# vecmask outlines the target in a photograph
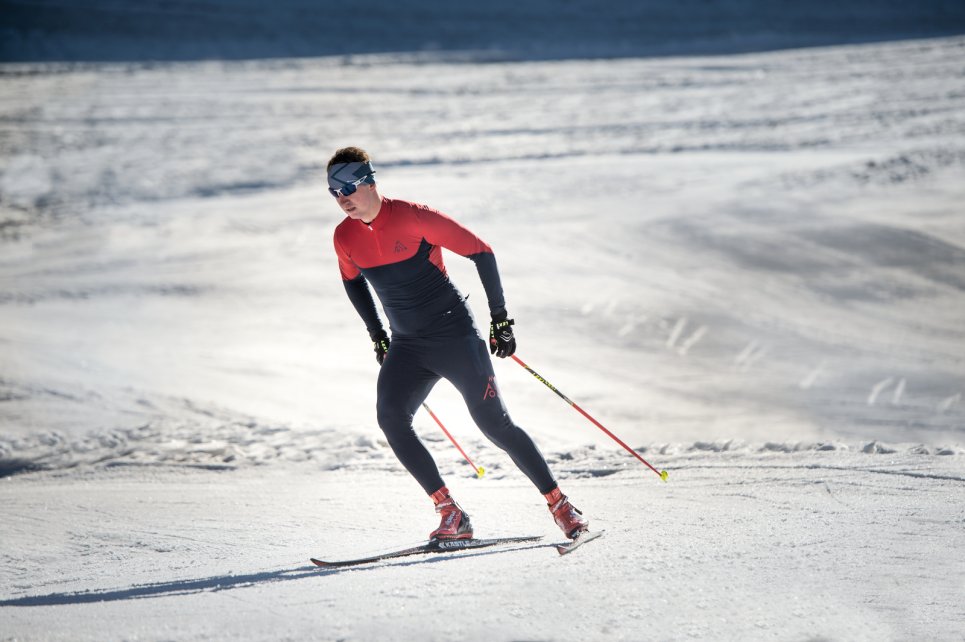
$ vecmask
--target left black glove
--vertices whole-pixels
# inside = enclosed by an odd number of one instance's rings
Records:
[[[390,344],[390,339],[384,330],[380,330],[369,334],[373,342],[373,346],[377,361],[381,366],[388,352]]]
[[[516,351],[516,342],[512,328],[515,320],[507,318],[507,313],[503,311],[500,313],[493,315],[490,327],[490,352],[500,358],[505,358],[511,356]]]

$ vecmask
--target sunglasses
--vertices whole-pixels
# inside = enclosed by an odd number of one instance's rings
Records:
[[[343,184],[340,188],[336,189],[328,188],[329,193],[334,197],[337,198],[341,196],[349,196],[357,191],[358,186],[368,181],[372,175],[369,174],[355,181]]]

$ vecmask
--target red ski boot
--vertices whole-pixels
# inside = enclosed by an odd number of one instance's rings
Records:
[[[470,539],[473,535],[473,529],[469,517],[451,497],[447,488],[443,487],[431,495],[436,511],[441,517],[440,527],[429,534],[429,539]]]
[[[589,524],[587,520],[581,517],[582,513],[571,504],[568,499],[558,487],[544,496],[548,503],[549,509],[553,516],[556,523],[569,539],[575,539],[580,532],[588,530]]]

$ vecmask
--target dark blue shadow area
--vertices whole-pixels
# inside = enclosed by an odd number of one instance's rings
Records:
[[[41,467],[27,459],[16,458],[0,459],[0,478],[6,477],[18,474],[39,471]]]
[[[0,0],[0,61],[166,61],[212,59],[232,60],[402,52],[430,53],[443,59],[466,60],[554,59],[731,53],[811,46],[965,34],[965,3],[960,0],[810,0],[806,2],[783,0],[615,0],[604,4],[582,0],[489,0],[484,3],[442,3],[426,0],[373,0],[357,5],[321,0]]]

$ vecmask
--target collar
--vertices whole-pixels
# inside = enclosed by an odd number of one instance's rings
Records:
[[[381,205],[379,211],[374,219],[369,224],[361,220],[357,222],[371,229],[379,229],[384,227],[387,215],[391,209],[387,198],[383,196],[381,199]]]

